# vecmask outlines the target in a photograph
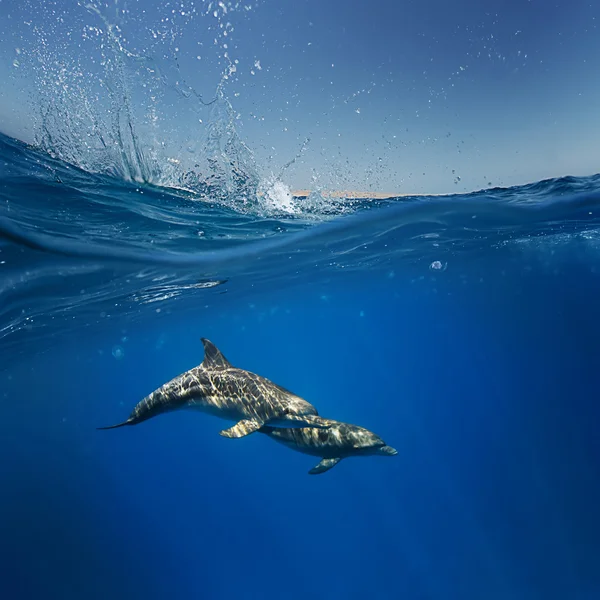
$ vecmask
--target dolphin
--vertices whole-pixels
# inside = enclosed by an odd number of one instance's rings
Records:
[[[174,378],[141,400],[134,408],[127,420],[116,425],[97,428],[104,430],[137,424],[163,413],[181,409],[194,409],[237,422],[233,427],[220,431],[220,435],[230,438],[239,438],[257,431],[265,424],[275,427],[327,428],[327,424],[319,420],[316,408],[307,401],[261,376],[232,366],[214,344],[205,338],[201,338],[205,354],[203,362],[198,366]]]
[[[260,428],[260,432],[296,451],[315,456],[322,457],[321,461],[307,473],[311,474],[321,474],[331,469],[344,458],[355,456],[368,456],[372,455],[393,456],[397,454],[397,450],[389,446],[378,436],[367,429],[354,425],[334,420],[317,417],[321,424],[329,426],[323,428],[308,427],[293,429],[279,429],[266,425]]]

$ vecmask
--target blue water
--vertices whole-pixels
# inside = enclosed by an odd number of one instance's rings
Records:
[[[357,201],[314,196],[266,203],[260,193],[199,199],[198,188],[172,187],[82,168],[6,137],[0,137],[0,455],[0,597],[20,599],[359,598],[399,599],[588,599],[600,597],[600,514],[598,374],[600,355],[600,177],[558,179],[464,195]],[[262,374],[314,403],[322,415],[368,427],[399,451],[396,457],[349,458],[321,476],[306,474],[318,460],[283,447],[258,433],[235,441],[217,435],[226,422],[196,412],[173,412],[130,428],[99,432],[94,428],[123,420],[142,396],[203,359],[200,337],[212,339],[234,365]]]

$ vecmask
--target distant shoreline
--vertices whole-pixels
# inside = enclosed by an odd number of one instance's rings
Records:
[[[323,192],[322,194],[327,197],[357,199],[388,199],[401,197],[420,196],[434,196],[445,195],[443,194],[431,194],[415,193],[417,194],[399,193],[363,192],[357,191],[333,191],[331,192]],[[293,196],[299,198],[304,198],[309,196],[313,192],[310,190],[296,190],[291,192]]]

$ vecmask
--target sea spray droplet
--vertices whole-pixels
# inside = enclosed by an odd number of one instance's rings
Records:
[[[112,354],[115,359],[120,360],[125,357],[124,356],[124,350],[121,346],[117,345],[114,345],[112,349]]]

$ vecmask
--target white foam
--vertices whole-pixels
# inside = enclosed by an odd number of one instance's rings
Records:
[[[284,212],[290,214],[296,214],[300,212],[294,201],[293,195],[288,187],[284,183],[279,180],[267,184],[263,189],[262,200],[263,208],[269,211],[278,212]]]

